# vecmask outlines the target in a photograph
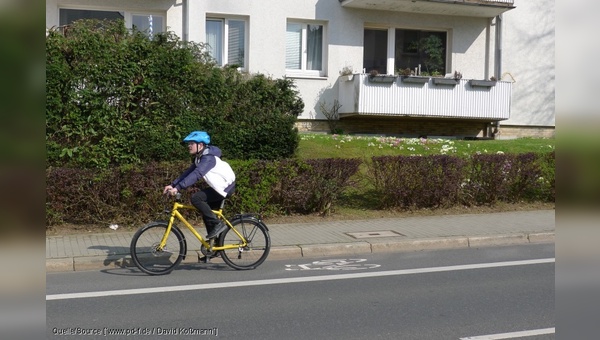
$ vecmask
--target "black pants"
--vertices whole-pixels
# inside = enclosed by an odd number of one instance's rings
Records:
[[[215,226],[219,223],[219,219],[216,216],[212,211],[213,209],[215,210],[219,208],[221,203],[225,198],[218,193],[213,189],[209,187],[198,192],[192,195],[191,200],[192,205],[198,209],[202,214],[204,223],[209,234]]]

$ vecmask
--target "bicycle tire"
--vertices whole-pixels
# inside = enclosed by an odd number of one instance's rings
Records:
[[[241,240],[232,228],[227,228],[219,237],[218,245],[240,244],[240,248],[221,250],[221,256],[224,262],[231,267],[238,270],[245,270],[254,269],[265,261],[269,253],[271,245],[270,235],[266,226],[260,221],[255,218],[245,217],[232,221],[232,225],[248,242],[247,246],[241,248]]]
[[[186,243],[185,238],[181,232],[177,227],[173,226],[164,249],[160,251],[155,250],[158,244],[159,244],[168,226],[168,222],[152,222],[139,229],[134,235],[131,242],[130,249],[131,258],[136,266],[143,272],[152,275],[164,275],[170,273],[183,259],[186,253]]]

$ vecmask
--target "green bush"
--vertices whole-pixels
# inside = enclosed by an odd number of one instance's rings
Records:
[[[182,159],[188,152],[178,144],[192,130],[206,130],[231,159],[278,159],[293,156],[298,144],[298,133],[293,126],[304,105],[290,79],[271,79],[259,74],[245,75],[232,68],[216,67],[203,44],[183,42],[171,32],[157,34],[150,38],[143,33],[126,29],[122,21],[109,21],[81,20],[62,30],[50,30],[46,38],[46,145],[48,166],[99,168],[118,165]]]

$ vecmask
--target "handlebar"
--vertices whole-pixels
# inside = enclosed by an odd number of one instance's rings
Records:
[[[178,192],[174,195],[170,195],[169,193],[165,193],[163,194],[163,198],[168,200],[171,196],[177,202],[181,202],[182,200],[182,194],[179,192]]]

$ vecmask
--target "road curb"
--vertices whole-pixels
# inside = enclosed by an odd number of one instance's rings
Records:
[[[479,236],[468,237],[470,247],[493,246],[507,245],[514,244],[524,244],[529,242],[527,234],[507,234],[503,235]]]
[[[555,233],[553,232],[542,232],[538,233],[532,233],[528,235],[529,243],[534,243],[555,242]]]
[[[74,271],[73,260],[73,258],[52,258],[50,259],[46,259],[46,272],[61,272]]]
[[[553,243],[555,239],[555,232],[537,232],[535,233],[524,233],[499,235],[451,237],[405,240],[377,240],[346,243],[313,244],[299,245],[275,246],[271,248],[268,259],[288,259],[310,257],[346,255],[393,252],[407,252],[412,251],[468,248],[536,243]],[[71,257],[46,259],[46,272],[60,272],[115,269],[134,266],[129,254],[113,255],[106,255]],[[189,251],[183,263],[190,264],[198,263],[201,256],[200,251]]]
[[[302,257],[309,257],[328,256],[335,255],[356,254],[360,254],[371,253],[371,244],[367,242],[354,242],[350,243],[343,243],[321,244],[299,245],[302,250]]]
[[[387,252],[406,251],[433,250],[442,249],[465,248],[469,248],[469,242],[467,237],[450,237],[446,238],[436,238],[412,240],[372,241],[371,245],[373,253]]]

